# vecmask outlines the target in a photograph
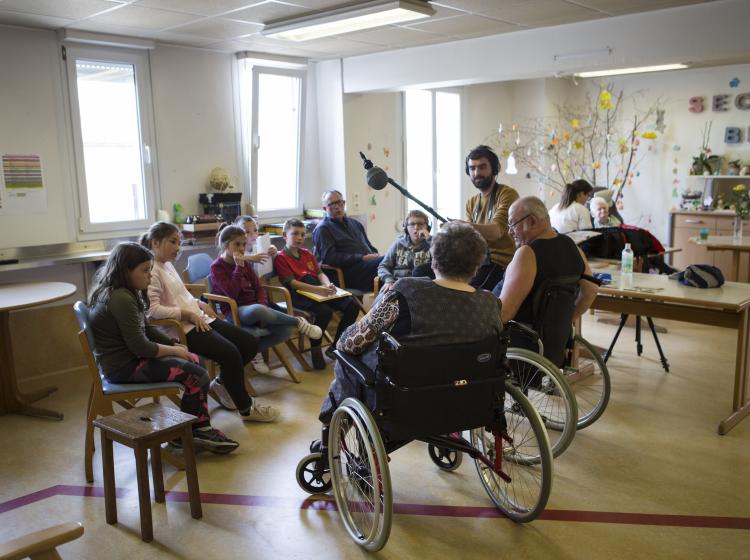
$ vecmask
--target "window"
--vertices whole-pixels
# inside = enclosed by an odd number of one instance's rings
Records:
[[[156,200],[151,158],[150,86],[148,82],[148,59],[145,52],[126,49],[111,49],[88,47],[66,47],[66,59],[78,184],[80,229],[84,233],[146,228],[155,213]]]
[[[302,210],[299,193],[299,179],[302,139],[301,127],[305,95],[304,71],[254,66],[248,60],[240,60],[240,102],[242,107],[244,136],[243,149],[247,182],[250,187],[250,199],[259,215],[267,217],[300,214]]]
[[[408,90],[405,95],[406,186],[413,195],[435,209],[442,216],[448,218],[462,218],[461,193],[461,175],[463,171],[463,163],[461,151],[461,101],[459,92],[444,91]],[[420,207],[410,200],[409,209]]]

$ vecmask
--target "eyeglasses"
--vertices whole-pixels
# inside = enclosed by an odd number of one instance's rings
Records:
[[[341,199],[340,200],[332,201],[328,202],[327,206],[329,207],[344,206],[345,204],[345,200]]]
[[[409,227],[426,227],[427,224],[424,222],[408,222],[406,225]]]
[[[532,214],[527,214],[527,215],[513,223],[508,222],[508,231],[512,230],[519,224],[528,218],[532,216]]]

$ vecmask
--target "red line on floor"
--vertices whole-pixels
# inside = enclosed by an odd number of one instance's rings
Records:
[[[750,517],[729,517],[612,512],[561,510],[545,510],[537,520],[544,521],[556,521],[661,526],[750,530]],[[201,493],[202,504],[229,505],[251,507],[292,508],[307,509],[319,511],[337,511],[335,501],[331,498],[308,498],[301,501],[297,498],[287,497],[259,496],[236,494]],[[394,514],[451,517],[504,518],[503,514],[493,507],[473,506],[455,506],[420,504],[394,503]],[[91,486],[57,485],[0,503],[0,514],[55,496],[103,497],[103,488]],[[189,502],[188,492],[177,491],[166,492],[166,500],[174,502]],[[132,493],[128,489],[118,488],[117,497],[122,498]]]

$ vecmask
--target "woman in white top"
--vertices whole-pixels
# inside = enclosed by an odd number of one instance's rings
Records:
[[[591,216],[588,210],[584,205],[593,191],[593,187],[586,180],[580,179],[566,185],[563,193],[560,202],[550,209],[549,213],[551,224],[560,234],[564,234],[573,231],[592,228]]]
[[[279,411],[271,406],[258,404],[247,393],[244,382],[244,366],[257,354],[258,340],[245,330],[219,318],[209,305],[194,298],[185,287],[172,262],[177,259],[180,248],[180,233],[175,225],[164,222],[156,222],[140,239],[140,244],[153,252],[154,260],[150,283],[147,292],[149,305],[146,315],[151,319],[174,319],[180,322],[185,333],[188,350],[217,362],[221,368],[219,377],[211,381],[209,391],[225,408],[238,411],[244,421],[271,422],[279,416]],[[176,337],[177,333],[167,332],[168,336]]]

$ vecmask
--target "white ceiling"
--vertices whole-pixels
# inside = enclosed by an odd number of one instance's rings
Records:
[[[437,13],[427,20],[412,24],[385,27],[327,38],[297,43],[263,37],[260,32],[266,22],[351,3],[345,0],[8,0],[0,0],[0,23],[53,29],[64,28],[150,39],[165,43],[206,48],[229,52],[250,51],[308,57],[318,59],[350,56],[517,31],[700,3],[712,0],[438,0],[430,1]]]

